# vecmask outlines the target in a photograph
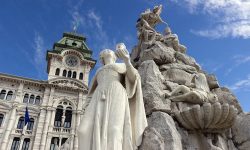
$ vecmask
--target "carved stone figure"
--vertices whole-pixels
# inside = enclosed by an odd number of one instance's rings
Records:
[[[199,73],[195,74],[191,82],[191,85],[188,85],[192,88],[186,87],[188,86],[182,85],[178,86],[171,94],[172,97],[170,97],[171,100],[177,102],[187,102],[197,104],[201,104],[205,102],[210,102],[214,103],[214,102],[218,101],[218,99],[216,95],[211,93],[205,76],[203,73]]]
[[[155,28],[156,25],[160,23],[164,23],[167,24],[162,20],[160,16],[162,9],[162,5],[158,5],[160,6],[155,6],[153,10],[151,12],[150,9],[148,9],[144,12],[140,14],[142,15],[140,17],[137,21],[137,25],[136,23],[138,37],[139,41],[138,47],[135,55],[137,56],[134,59],[135,62],[139,60],[141,51],[142,49],[146,49],[153,44],[156,40],[160,40],[162,37],[162,35],[156,32],[154,28]]]
[[[134,59],[139,59],[139,54],[140,56],[141,49],[144,49],[151,45],[152,45],[152,44],[155,40],[157,32],[156,33],[155,29],[150,26],[144,19],[140,18],[139,20],[138,18],[137,24],[136,26],[138,31],[137,31],[139,42],[138,46],[139,44],[138,50],[136,56],[138,57]]]
[[[162,41],[168,45],[168,46],[173,48],[174,50],[184,53],[186,52],[186,48],[185,46],[180,44],[179,42],[178,35],[176,34],[172,34],[172,32],[170,28],[171,27],[167,27],[165,30],[165,34],[162,40]]]
[[[195,60],[194,58],[186,54],[186,47],[180,44],[178,36],[172,32],[168,25],[162,35],[154,27],[164,21],[159,17],[163,6],[156,6],[153,11],[149,9],[142,13],[137,22],[138,38],[138,43],[133,49],[131,56],[134,66],[137,67],[142,79],[142,88],[149,127],[145,131],[142,143],[139,150],[191,150],[248,150],[250,144],[249,124],[246,120],[247,115],[242,111],[237,99],[230,90],[224,87],[220,87],[219,83],[214,75],[207,74]],[[243,116],[239,117],[240,112]],[[232,133],[229,135],[230,129]]]
[[[157,24],[162,23],[166,23],[161,19],[160,15],[162,11],[162,5],[158,5],[160,6],[155,6],[153,10],[151,12],[150,9],[147,9],[145,12],[141,13],[141,18],[148,22],[148,23],[153,29]]]
[[[90,101],[82,118],[78,129],[79,143],[79,150],[136,150],[139,145],[141,144],[143,132],[147,125],[147,123],[143,101],[140,77],[137,71],[130,62],[129,54],[124,44],[122,43],[117,45],[117,49],[116,53],[108,49],[103,50],[100,54],[100,61],[104,64],[96,73],[92,81],[92,84],[89,90]],[[122,59],[125,63],[115,63],[117,58],[117,57]]]

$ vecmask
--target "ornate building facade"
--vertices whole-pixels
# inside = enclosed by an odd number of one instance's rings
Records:
[[[73,33],[64,33],[62,39],[55,43],[52,50],[47,51],[47,66],[48,80],[44,81],[31,79],[5,74],[0,74],[0,150],[55,150],[59,148],[67,141],[71,149],[77,149],[78,145],[76,130],[83,112],[83,105],[86,99],[88,88],[89,73],[96,63],[91,57],[93,52],[86,46],[86,39],[84,36]],[[25,114],[26,106],[27,106],[30,118],[30,122],[25,126]]]

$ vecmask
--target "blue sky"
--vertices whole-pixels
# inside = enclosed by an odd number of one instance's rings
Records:
[[[8,0],[1,2],[0,11],[0,72],[31,78],[42,80],[47,80],[45,53],[46,55],[46,50],[51,49],[54,42],[58,41],[61,37],[63,32],[72,31],[74,23],[78,20],[79,24],[78,32],[84,34],[87,38],[87,44],[94,52],[94,58],[98,60],[98,53],[103,48],[114,48],[116,43],[124,42],[130,50],[137,43],[136,34],[135,23],[140,13],[146,9],[158,4],[163,4],[162,18],[169,24],[173,32],[178,34],[181,43],[188,47],[187,53],[195,58],[198,63],[208,72],[216,74],[221,86],[228,86],[238,98],[245,111],[250,111],[250,2],[242,0],[151,0],[81,0]],[[161,33],[165,26],[160,24],[156,29]],[[90,74],[93,75],[95,70]]]

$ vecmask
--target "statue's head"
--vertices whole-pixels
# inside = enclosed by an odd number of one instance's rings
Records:
[[[153,14],[154,13],[158,15],[160,15],[162,11],[162,5],[158,5],[160,6],[155,6],[153,10]]]
[[[171,27],[166,27],[164,31],[165,34],[168,35],[172,33],[172,32],[170,28]]]
[[[105,49],[101,51],[100,54],[100,60],[103,65],[115,63],[117,59],[115,52],[109,49]]]

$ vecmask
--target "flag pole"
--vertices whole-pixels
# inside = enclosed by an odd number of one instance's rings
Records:
[[[28,109],[28,103],[26,103],[25,112],[25,118],[24,123],[25,121],[25,126],[24,126],[22,131],[22,135],[25,135],[25,131],[27,130],[27,126],[30,121],[30,119]]]

